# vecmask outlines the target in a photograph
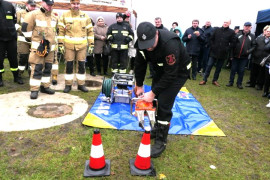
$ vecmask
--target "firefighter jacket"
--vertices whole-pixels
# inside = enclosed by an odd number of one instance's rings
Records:
[[[58,17],[56,13],[54,13],[51,11],[46,11],[45,9],[41,8],[40,9],[29,12],[25,17],[24,21],[22,25],[22,31],[25,37],[27,38],[31,38],[31,50],[36,51],[43,37],[47,40],[49,41],[50,49],[50,51],[55,51],[56,49],[57,42],[56,33],[56,26],[58,21]]]
[[[129,24],[121,22],[117,22],[109,26],[107,33],[107,38],[111,43],[111,48],[114,49],[121,50],[128,49],[128,46],[129,42],[133,40],[134,35],[133,31],[130,26]]]
[[[16,13],[17,19],[17,23],[15,25],[18,35],[18,41],[21,42],[27,42],[27,41],[24,36],[22,32],[21,31],[21,27],[24,21],[25,16],[29,11],[26,9],[22,9],[24,10],[21,10],[17,12]]]
[[[63,14],[59,20],[58,29],[59,29],[58,40],[59,44],[64,44],[65,48],[78,50],[87,47],[87,45],[92,46],[94,45],[94,37],[92,21],[91,20],[87,14],[81,11],[68,10],[70,11],[68,11],[64,13]]]
[[[138,49],[137,54],[135,58],[135,77],[137,86],[142,86],[146,72],[148,62],[152,63],[155,73],[152,81],[156,83],[152,90],[155,95],[159,94],[171,86],[172,83],[180,79],[179,77],[188,78],[189,76],[189,70],[191,66],[190,59],[188,54],[179,37],[175,33],[165,30],[158,30],[159,34],[159,38],[158,43],[156,47],[153,51],[142,50]],[[137,47],[137,41],[134,46]]]
[[[16,40],[17,36],[16,29],[15,30],[16,16],[16,12],[14,6],[9,2],[0,0],[0,41],[5,41]]]

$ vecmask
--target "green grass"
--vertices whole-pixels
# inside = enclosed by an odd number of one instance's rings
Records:
[[[157,173],[157,177],[139,177],[130,175],[129,163],[129,159],[136,157],[141,139],[142,133],[133,131],[121,131],[109,129],[101,129],[102,142],[106,159],[111,159],[111,176],[98,179],[157,179],[159,174],[163,174],[169,179],[270,179],[270,150],[269,135],[270,125],[268,124],[270,112],[265,106],[269,100],[261,97],[262,91],[246,88],[240,90],[235,86],[229,88],[225,86],[228,82],[229,78],[229,70],[223,68],[219,80],[221,87],[216,87],[211,84],[213,69],[207,85],[203,86],[199,86],[198,84],[202,77],[198,76],[196,81],[190,80],[185,84],[187,88],[203,106],[209,115],[223,132],[228,136],[224,137],[218,137],[175,135],[169,135],[167,148],[160,158],[152,159]],[[13,179],[73,179],[83,179],[83,174],[85,161],[89,158],[92,136],[94,128],[81,125],[85,115],[75,121],[62,125],[46,129],[32,131],[10,132],[0,132],[0,179],[6,180]],[[8,63],[5,61],[6,71],[3,78],[5,86],[0,88],[0,94],[18,91],[24,91],[29,89],[28,78],[24,73],[24,78],[25,84],[21,86],[14,83],[11,73],[8,69]],[[72,90],[71,94],[76,95],[84,99],[89,103],[90,108],[93,104],[100,91],[90,91],[89,93],[73,92]],[[244,82],[248,81],[249,71],[246,71]],[[216,169],[210,169],[210,165],[216,166]],[[60,72],[63,72],[63,64],[61,64]],[[147,79],[147,85],[151,81]]]

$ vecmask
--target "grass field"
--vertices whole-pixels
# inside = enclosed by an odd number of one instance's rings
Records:
[[[219,81],[222,87],[216,87],[211,84],[213,69],[207,85],[203,86],[198,85],[202,79],[199,75],[196,80],[189,80],[186,84],[187,89],[194,95],[217,125],[228,136],[224,137],[216,137],[181,135],[169,135],[167,148],[160,158],[152,159],[157,173],[157,177],[145,177],[131,176],[128,163],[130,158],[135,158],[138,151],[142,133],[133,131],[120,131],[109,129],[101,129],[102,140],[105,154],[105,158],[111,160],[111,175],[100,179],[158,179],[160,174],[164,174],[167,179],[259,179],[263,180],[270,179],[270,147],[269,138],[270,126],[268,123],[270,119],[270,111],[264,106],[268,103],[268,99],[261,97],[263,91],[258,91],[254,89],[246,88],[239,90],[234,84],[234,87],[225,87],[229,79],[229,69],[222,69]],[[83,179],[83,174],[85,161],[89,158],[92,136],[94,128],[83,126],[81,123],[85,116],[82,117],[70,123],[46,129],[32,131],[12,132],[0,132],[0,180],[19,179],[73,179]],[[7,69],[3,76],[5,86],[0,88],[0,94],[18,91],[25,91],[29,89],[28,80],[28,75],[24,74],[24,78],[25,84],[21,86],[13,83],[11,73]],[[76,95],[86,100],[90,109],[100,91],[92,91],[88,93],[71,92],[72,95]],[[246,71],[244,82],[248,81],[249,71]],[[211,169],[209,165],[214,165],[217,169]],[[150,85],[150,80],[145,81]]]

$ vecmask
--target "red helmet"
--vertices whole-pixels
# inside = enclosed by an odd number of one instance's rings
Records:
[[[126,17],[130,17],[131,16],[131,12],[130,11],[126,11],[125,14]]]

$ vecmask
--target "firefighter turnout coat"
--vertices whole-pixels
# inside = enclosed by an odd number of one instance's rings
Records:
[[[52,65],[54,58],[54,52],[57,46],[56,27],[58,20],[58,15],[51,11],[47,11],[43,8],[32,11],[26,15],[24,21],[22,25],[22,31],[25,37],[31,39],[31,52],[29,58],[29,62],[31,65],[30,88],[31,91],[38,91],[41,83],[45,88],[50,87],[50,80]],[[44,39],[49,42],[47,49],[48,53],[44,56],[36,54],[38,48],[44,40]]]
[[[18,67],[20,71],[24,71],[28,60],[31,46],[31,42],[29,38],[27,40],[24,36],[21,30],[21,27],[24,21],[25,16],[29,11],[26,9],[24,9],[17,12],[16,13],[17,18],[17,22],[15,26],[16,26],[18,36],[17,43],[17,51],[19,59],[19,65]]]
[[[30,39],[26,39],[21,31],[21,27],[23,22],[24,22],[25,15],[29,12],[28,10],[24,9],[25,10],[21,10],[16,13],[17,19],[17,21],[16,26],[15,24],[18,34],[18,53],[25,54],[29,54],[30,50]]]
[[[111,43],[111,47],[112,49],[111,54],[112,68],[112,72],[116,74],[119,70],[119,73],[126,73],[126,70],[128,62],[128,48],[129,42],[133,40],[134,35],[133,31],[128,23],[121,22],[117,22],[109,26],[107,33],[107,38]]]
[[[59,24],[58,25],[59,31],[58,40],[59,44],[64,44],[65,48],[73,50],[73,49],[78,50],[87,47],[88,43],[90,45],[94,45],[94,37],[92,21],[91,20],[87,14],[81,11],[68,10],[70,11],[68,11],[64,13],[63,14],[59,20]]]
[[[74,60],[77,60],[76,75],[78,85],[85,85],[85,63],[87,46],[94,47],[94,37],[92,21],[89,17],[85,12],[73,10],[72,9],[64,13],[60,18],[58,26],[59,31],[58,38],[59,46],[64,44],[65,50],[65,58],[66,62],[65,77],[65,85],[72,85],[73,79],[74,78],[73,69]]]

